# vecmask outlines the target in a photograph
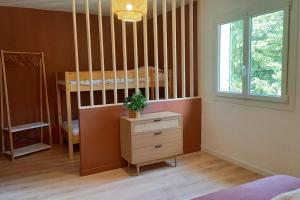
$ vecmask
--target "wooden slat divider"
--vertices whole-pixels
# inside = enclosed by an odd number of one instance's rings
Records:
[[[177,48],[176,35],[177,37],[176,30],[176,1],[172,1],[172,44],[173,62],[173,98],[176,99],[177,99]]]
[[[201,62],[202,58],[198,55],[202,55],[201,50],[201,39],[197,37],[197,47],[196,45],[197,53],[197,86],[198,88],[197,95],[195,96],[200,97],[202,96],[201,85],[201,76],[202,78],[201,69]],[[201,25],[202,23],[202,19],[201,21],[202,15],[202,9],[201,2],[197,2],[197,30],[196,28],[197,35],[203,31],[201,31],[202,27]]]
[[[100,51],[101,68],[102,78],[102,104],[105,105],[106,103],[106,93],[105,76],[105,68],[104,55],[103,38],[103,31],[102,14],[102,0],[98,0],[98,17],[99,29],[99,33]]]
[[[181,3],[181,57],[182,55],[181,61],[182,73],[182,98],[185,98],[186,96],[186,45],[185,38],[186,40],[185,33],[185,0],[182,0]]]
[[[193,6],[194,0],[190,0],[189,5],[189,42],[190,50],[189,55],[190,53],[190,97],[194,97],[194,43],[193,45],[194,41],[193,36],[194,32],[193,25]]]
[[[117,104],[118,102],[117,85],[117,81],[116,58],[115,41],[115,30],[114,19],[114,15],[111,9],[111,16],[110,14],[111,22],[111,34],[112,50],[112,61],[114,77],[114,104]],[[111,7],[112,5],[112,0],[111,2]]]
[[[149,68],[148,51],[147,19],[146,14],[143,18],[144,62],[145,83],[140,84],[139,75],[138,49],[137,26],[137,22],[133,22],[134,61],[135,81],[135,90],[138,91],[140,86],[145,88],[145,97],[150,101],[150,87],[153,89],[151,95],[155,101],[160,99],[160,88],[162,83],[164,87],[164,93],[165,99],[173,98],[178,99],[178,75],[177,51],[177,15],[176,17],[177,1],[172,1],[172,69],[169,70],[168,56],[168,33],[167,0],[162,0],[162,15],[163,55],[164,73],[160,75],[158,48],[158,11],[157,0],[153,0],[153,19],[154,65],[153,73],[150,74]],[[193,18],[194,0],[188,0],[189,21],[188,24],[189,36],[189,76],[189,97],[194,97],[194,41],[194,20]],[[181,0],[181,74],[182,99],[186,97],[186,30],[185,14],[186,0]],[[103,24],[102,0],[98,0],[98,12],[99,34],[101,70],[102,104],[106,106],[106,95],[107,85],[105,80],[107,79],[105,71],[104,53]],[[90,15],[89,0],[85,0],[85,9],[86,21],[89,76],[90,98],[91,106],[94,106],[94,92],[93,75],[92,51],[91,38]],[[113,79],[114,104],[118,104],[118,76],[116,62],[116,42],[114,17],[114,13],[110,9],[111,35]],[[126,22],[122,21],[123,68],[125,77],[124,92],[126,98],[128,95],[129,86],[128,79],[128,69],[126,31]],[[73,4],[73,20],[74,38],[75,56],[77,79],[77,83],[80,83],[80,72],[79,63],[77,30],[76,17],[76,0],[72,0]],[[80,84],[77,84],[78,107],[81,109]],[[151,87],[150,84],[150,75],[151,77]]]
[[[72,10],[73,24],[74,42],[75,57],[76,75],[77,79],[77,83],[80,83],[80,73],[79,62],[78,45],[77,27],[76,10],[76,0],[72,0]],[[80,84],[77,84],[77,94],[78,108],[81,108],[81,97]]]
[[[169,99],[168,82],[168,46],[167,39],[168,41],[167,32],[167,0],[162,0],[162,8],[163,12],[162,17],[163,15],[163,46],[164,64],[164,83],[165,99]]]
[[[138,61],[138,52],[137,35],[137,26],[136,22],[133,22],[133,30],[134,46],[134,60],[135,72],[136,86],[135,91],[138,92],[139,90],[139,78]]]
[[[158,100],[159,100],[159,76],[158,69],[159,71],[158,60],[158,41],[157,24],[157,0],[153,0],[153,23],[154,41],[154,56],[155,74],[155,99]]]
[[[145,90],[146,94],[146,98],[148,102],[150,98],[149,97],[149,74],[148,57],[148,43],[147,26],[147,16],[146,14],[143,18],[143,28],[144,44],[144,62],[145,72],[146,88]]]
[[[94,99],[93,82],[93,74],[92,57],[91,39],[90,26],[90,22],[89,0],[86,0],[85,2],[85,6],[86,24],[87,37],[88,53],[88,64],[90,79],[90,102],[91,106],[94,106]]]
[[[127,50],[126,33],[126,22],[124,21],[122,21],[122,34],[123,50],[123,63],[125,78],[125,97],[128,97],[128,79],[127,58]]]

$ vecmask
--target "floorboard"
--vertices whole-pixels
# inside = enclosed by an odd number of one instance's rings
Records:
[[[141,176],[135,176],[135,168],[125,168],[83,177],[79,177],[79,153],[75,153],[73,161],[68,159],[67,147],[57,145],[53,149],[18,158],[12,162],[5,157],[0,157],[0,199],[81,199],[79,200],[88,199],[125,199],[141,199],[145,200],[150,199],[176,199],[180,200],[185,199],[191,199],[209,193],[244,183],[260,178],[262,177],[252,172],[202,152],[198,152],[182,156],[178,158],[178,167],[172,167],[172,161],[165,163],[161,163],[149,166],[141,167]]]

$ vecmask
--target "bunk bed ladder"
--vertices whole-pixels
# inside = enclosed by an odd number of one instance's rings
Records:
[[[52,142],[52,138],[49,105],[47,91],[47,84],[46,79],[44,57],[44,53],[15,52],[5,51],[1,50],[0,75],[0,82],[1,120],[1,137],[2,153],[10,156],[12,161],[17,157],[32,153],[51,148]],[[28,66],[28,64],[35,67],[39,67],[40,73],[39,78],[40,76],[40,89],[40,121],[31,123],[12,126],[11,120],[10,105],[9,101],[8,92],[6,72],[6,57],[4,56],[8,56],[8,60],[16,65],[24,66]],[[40,129],[40,142],[38,143],[15,149],[13,139],[14,134],[19,132],[33,129]],[[48,128],[49,138],[49,144],[44,144],[43,129],[47,127]],[[47,115],[47,119],[44,123],[43,116],[43,103],[45,103]],[[5,137],[8,133],[9,139],[9,148],[7,151]],[[4,109],[6,112],[6,124],[4,117]]]

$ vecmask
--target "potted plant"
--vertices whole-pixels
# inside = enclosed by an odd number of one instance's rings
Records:
[[[147,107],[148,104],[145,97],[144,97],[140,91],[137,92],[131,96],[127,97],[124,101],[124,105],[129,112],[129,118],[139,118],[140,116],[140,112]]]

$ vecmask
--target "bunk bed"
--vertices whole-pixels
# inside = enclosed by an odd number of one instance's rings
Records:
[[[70,158],[73,158],[73,144],[80,144],[79,133],[79,124],[78,120],[72,120],[71,101],[71,93],[77,92],[78,87],[77,86],[77,76],[76,72],[62,72],[56,74],[57,103],[59,125],[60,143],[62,144],[64,139],[68,141],[69,155]],[[91,88],[90,75],[89,71],[81,71],[79,74],[80,92],[89,92]],[[148,79],[150,95],[150,99],[154,100],[155,98],[156,76],[154,67],[148,67]],[[93,71],[92,75],[93,77],[92,83],[93,87],[93,91],[102,91],[103,87],[102,72],[100,71]],[[126,82],[124,69],[116,71],[117,79],[116,78],[117,86],[117,90],[126,90]],[[127,89],[136,89],[136,70],[127,70]],[[105,90],[114,90],[114,71],[105,71]],[[138,71],[138,75],[139,89],[145,89],[147,85],[146,82],[145,67],[139,67]],[[62,111],[62,107],[61,92],[65,92],[66,100],[66,106],[67,116],[65,121],[63,120]],[[161,88],[164,87],[164,71],[159,69],[158,72],[159,87]],[[168,70],[168,83],[169,91],[172,91],[173,85],[172,74],[173,76],[172,70]]]

